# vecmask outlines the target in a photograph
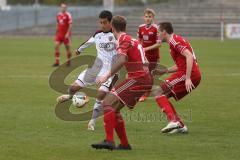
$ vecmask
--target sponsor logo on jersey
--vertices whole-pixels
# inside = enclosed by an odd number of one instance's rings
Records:
[[[105,49],[107,51],[112,51],[116,49],[116,44],[113,42],[109,42],[107,43],[99,43],[99,48]]]

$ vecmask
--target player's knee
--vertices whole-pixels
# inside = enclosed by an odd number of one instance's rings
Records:
[[[68,90],[69,94],[73,95],[74,94],[82,88],[78,85],[74,83],[69,87],[69,89]]]
[[[97,99],[100,101],[102,101],[106,95],[106,92],[99,90],[97,94]]]
[[[124,123],[123,117],[122,117],[121,113],[116,111],[115,114],[116,112],[115,117],[116,115],[116,121],[117,119],[118,123]]]
[[[124,106],[124,105],[115,95],[111,94],[107,94],[107,95],[104,99],[102,105],[103,103],[103,110],[110,110],[110,109],[116,112],[120,112],[120,111]]]
[[[116,101],[116,99],[113,99],[115,98],[111,96],[113,95],[107,94],[102,103],[103,109],[106,109],[104,110],[109,109],[110,106],[112,109],[113,109],[115,105]]]
[[[66,50],[70,52],[70,46],[69,45],[65,45]]]
[[[113,102],[109,99],[108,94],[104,99],[102,103],[103,107],[108,106],[112,106]]]
[[[103,112],[113,111],[114,109],[112,105],[111,106],[111,102],[110,104],[109,101],[104,99],[102,103],[102,106]]]

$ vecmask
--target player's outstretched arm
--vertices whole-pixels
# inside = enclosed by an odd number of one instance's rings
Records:
[[[94,44],[95,44],[95,42],[94,37],[90,37],[88,40],[81,44],[77,50],[75,51],[76,55],[78,55],[82,52],[87,48]]]
[[[174,73],[178,71],[178,67],[175,65],[171,67],[170,66],[167,70],[169,71],[166,73]]]
[[[156,43],[148,47],[144,48],[144,51],[147,51],[159,48],[160,46],[161,48],[161,43]]]
[[[176,65],[173,66],[168,68],[159,68],[152,70],[151,74],[154,75],[163,75],[164,74],[177,72],[178,69]]]

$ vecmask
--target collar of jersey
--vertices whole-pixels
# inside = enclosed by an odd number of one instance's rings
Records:
[[[105,33],[109,33],[113,31],[111,29],[110,31],[102,32]]]

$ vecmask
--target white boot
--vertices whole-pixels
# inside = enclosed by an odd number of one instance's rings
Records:
[[[91,119],[88,124],[88,130],[93,131],[95,130],[95,119]]]
[[[162,133],[166,133],[170,132],[175,129],[181,128],[181,126],[180,122],[176,121],[178,122],[174,122],[172,121],[170,122],[169,122],[167,126],[162,129],[161,128]]]
[[[57,102],[60,103],[62,103],[70,99],[71,96],[67,94],[63,95],[62,95],[57,98]]]

